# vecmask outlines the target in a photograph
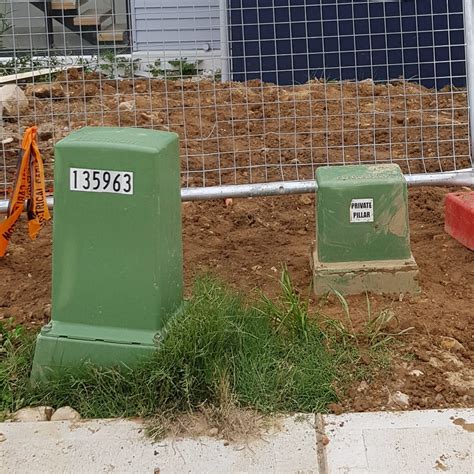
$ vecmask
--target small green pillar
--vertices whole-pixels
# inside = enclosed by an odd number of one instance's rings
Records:
[[[42,330],[38,337],[32,373],[32,379],[45,378],[49,372],[80,365],[87,360],[102,366],[133,364],[156,349],[156,342],[163,325],[181,307],[183,295],[180,177],[178,136],[173,133],[140,129],[87,127],[70,135],[55,146],[55,199],[53,233],[52,320]]]
[[[405,180],[399,166],[392,164],[385,165],[363,165],[324,167],[318,168],[316,172],[317,190],[316,231],[316,241],[312,259],[315,291],[318,295],[334,289],[344,294],[355,294],[367,291],[377,293],[414,293],[419,291],[416,278],[418,270],[410,249],[407,188]]]

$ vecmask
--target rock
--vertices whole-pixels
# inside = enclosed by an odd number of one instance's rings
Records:
[[[437,393],[437,394],[434,399],[437,403],[443,402],[445,401],[444,397],[441,393]]]
[[[411,376],[418,377],[425,375],[424,374],[421,370],[414,369],[409,372],[410,377]]]
[[[39,129],[38,134],[40,139],[45,141],[50,139],[53,138],[54,134],[54,126],[51,124],[44,124],[39,127]]]
[[[51,303],[50,305],[49,303],[45,305],[43,314],[44,314],[45,317],[50,318],[51,316]]]
[[[146,122],[147,121],[151,121],[153,119],[153,115],[145,112],[141,112],[139,115],[139,119],[142,121]]]
[[[213,427],[215,428],[211,428],[208,433],[208,436],[213,437],[217,436],[219,432],[218,428]]]
[[[364,381],[361,381],[357,389],[358,392],[363,392],[367,390],[369,386],[367,382],[363,380]]]
[[[428,361],[428,362],[432,367],[437,368],[442,368],[443,364],[440,360],[435,357],[430,357]]]
[[[464,363],[454,354],[450,352],[444,352],[440,354],[440,356],[443,360],[445,362],[452,365],[454,369],[461,369],[464,367]]]
[[[58,408],[53,414],[51,417],[51,421],[79,421],[81,418],[80,414],[75,410],[69,406],[65,406],[65,407]]]
[[[455,390],[459,396],[464,396],[468,394],[468,388],[464,386],[459,386],[455,387]]]
[[[141,82],[136,82],[134,87],[136,93],[143,93],[147,92],[148,89],[147,84],[146,82],[140,81]]]
[[[446,375],[447,382],[454,387],[465,387],[469,391],[474,389],[474,369],[468,369],[458,372],[447,372]]]
[[[0,433],[0,442],[4,442],[6,440],[6,436],[2,433]]]
[[[135,109],[135,103],[132,101],[124,101],[126,102],[121,102],[119,105],[119,110],[123,112],[133,112]]]
[[[312,199],[311,197],[307,195],[304,195],[300,197],[299,200],[303,205],[310,205],[312,203]]]
[[[231,198],[226,198],[225,201],[225,206],[228,207],[232,206],[233,204],[233,199]]]
[[[44,421],[48,421],[54,410],[50,407],[41,406],[39,407],[30,407],[24,408],[19,410],[13,414],[13,421],[18,422],[29,422]]]
[[[3,115],[13,117],[27,113],[29,109],[29,102],[24,92],[16,85],[12,84],[8,84],[0,88],[0,102],[3,109]]]
[[[89,83],[85,85],[84,90],[84,95],[86,99],[90,99],[95,97],[98,93],[98,86],[95,84]]]
[[[63,88],[60,83],[46,83],[44,84],[39,84],[32,86],[29,90],[32,95],[37,98],[61,98],[65,97],[65,93]]]
[[[339,404],[334,403],[330,403],[327,408],[333,413],[336,415],[339,415],[343,413],[344,412],[344,408]]]
[[[396,391],[393,395],[390,396],[390,401],[401,407],[409,407],[410,405],[410,397],[406,394],[400,391]]]
[[[458,341],[454,338],[445,336],[441,339],[440,343],[440,347],[443,349],[451,351],[451,350],[456,351],[464,351],[465,349],[463,345]]]

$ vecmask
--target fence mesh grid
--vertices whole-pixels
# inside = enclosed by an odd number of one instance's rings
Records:
[[[0,160],[0,198],[6,198],[13,182],[22,132],[30,125],[37,124],[50,191],[54,164],[54,143],[82,126],[130,126],[176,131],[181,137],[182,187],[192,187],[312,179],[316,166],[364,163],[398,163],[406,174],[448,171],[473,166],[470,155],[462,0],[427,1],[315,0],[280,1],[250,0],[62,0],[54,1],[0,0],[0,62],[2,91],[2,156]]]

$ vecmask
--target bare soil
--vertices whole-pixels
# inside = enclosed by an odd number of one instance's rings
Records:
[[[407,335],[397,338],[401,343],[393,345],[393,365],[364,384],[358,383],[342,396],[342,402],[331,407],[333,411],[430,408],[474,406],[474,254],[446,234],[443,229],[443,199],[448,190],[441,188],[411,189],[410,196],[410,215],[412,250],[420,269],[421,294],[417,296],[394,297],[370,295],[372,315],[384,309],[393,311],[398,323],[390,329],[395,332],[412,327]],[[278,295],[278,277],[282,262],[286,263],[297,286],[302,293],[307,293],[311,279],[309,249],[315,233],[314,204],[313,195],[234,200],[229,206],[222,201],[183,203],[185,281],[188,294],[194,275],[209,271],[241,290],[250,294],[257,289],[273,296]],[[0,320],[11,319],[34,329],[48,321],[50,312],[51,254],[51,224],[46,225],[37,241],[28,241],[23,221],[15,233],[7,256],[0,260]],[[354,323],[359,329],[367,318],[366,295],[347,298]],[[340,304],[330,299],[323,310],[333,316],[342,315]],[[399,404],[397,390],[409,396],[409,405]],[[363,357],[360,364],[371,363]]]
[[[29,111],[6,120],[4,133],[14,139],[2,148],[8,175],[4,177],[0,168],[0,183],[12,184],[21,134],[27,126],[38,124],[47,173],[51,179],[54,161],[53,148],[56,142],[74,130],[86,126],[136,126],[177,132],[181,137],[182,186],[196,186],[312,178],[317,165],[353,163],[394,162],[400,165],[405,173],[446,171],[470,167],[467,96],[465,89],[446,88],[440,91],[429,89],[415,83],[399,80],[384,84],[375,84],[371,81],[353,82],[327,82],[315,80],[303,85],[280,87],[255,80],[247,83],[185,80],[169,81],[141,79],[112,80],[95,73],[83,75],[80,71],[74,69],[58,75],[55,82],[23,86],[29,101]]]
[[[317,165],[351,163],[397,162],[405,173],[445,171],[470,167],[467,98],[466,91],[447,88],[438,92],[401,80],[386,84],[312,81],[301,86],[281,87],[254,81],[247,83],[222,83],[210,81],[111,80],[97,74],[84,74],[74,69],[59,75],[53,84],[23,85],[30,104],[27,114],[4,119],[4,133],[14,140],[3,145],[4,166],[0,166],[0,197],[4,197],[13,180],[21,135],[25,127],[37,124],[50,192],[54,162],[53,143],[84,125],[136,126],[175,131],[180,134],[183,187],[312,178]],[[330,407],[335,411],[473,406],[474,395],[474,254],[443,233],[443,200],[446,189],[426,188],[410,191],[411,231],[412,249],[420,270],[421,295],[401,298],[370,296],[372,315],[383,310],[392,310],[398,323],[393,332],[412,328],[393,349],[393,367],[362,384],[358,383],[342,396],[342,403]],[[282,262],[286,263],[299,290],[306,293],[310,284],[309,250],[315,231],[313,196],[301,196],[234,200],[229,206],[222,202],[183,203],[185,278],[187,292],[195,275],[209,270],[245,293],[260,289],[274,297],[278,292],[278,277]],[[0,320],[13,318],[14,322],[36,329],[50,318],[51,251],[51,224],[46,225],[37,241],[28,241],[22,222],[14,236],[7,256],[0,260]],[[366,296],[348,298],[355,326],[361,328],[368,317]],[[337,301],[329,300],[324,310],[334,317],[342,313]],[[401,403],[398,391],[409,396],[408,404]]]

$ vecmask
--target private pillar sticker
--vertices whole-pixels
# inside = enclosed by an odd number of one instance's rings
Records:
[[[352,199],[350,207],[350,223],[367,222],[373,222],[374,220],[373,198],[366,198],[362,199]]]

